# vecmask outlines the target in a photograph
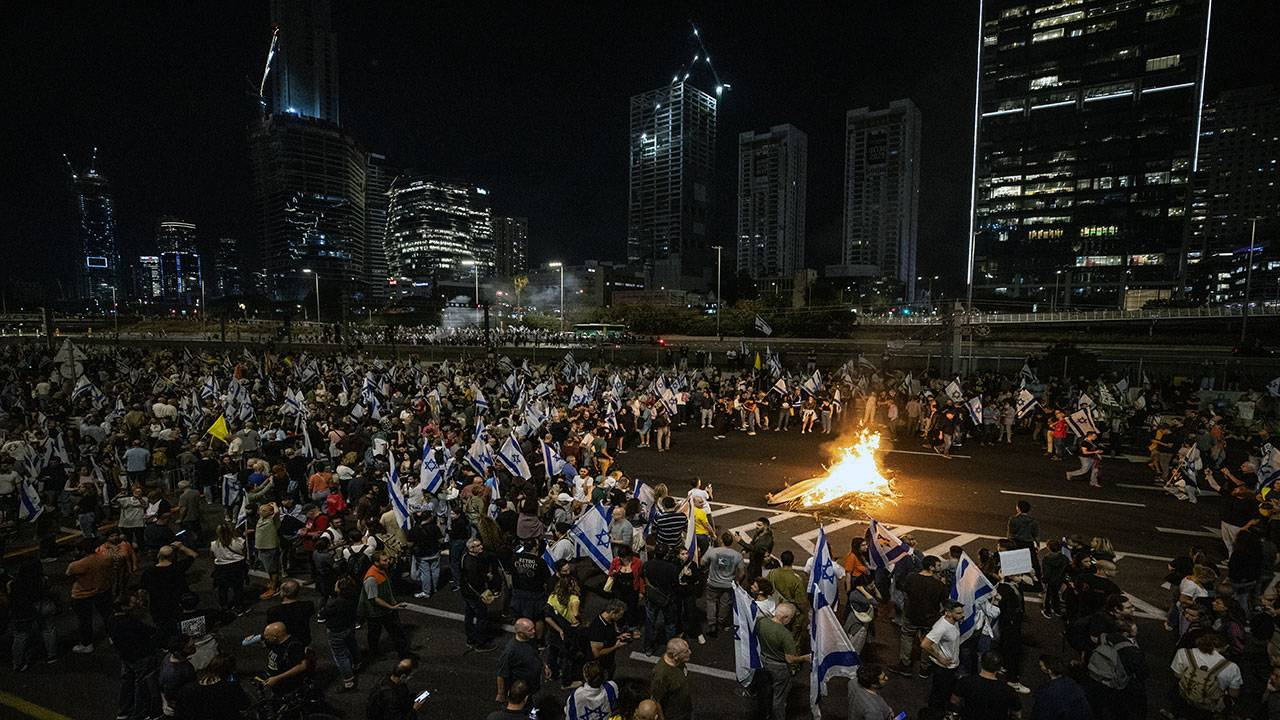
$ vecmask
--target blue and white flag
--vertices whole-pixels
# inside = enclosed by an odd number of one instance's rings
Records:
[[[962,388],[957,380],[953,380],[944,388],[945,395],[954,403],[958,404],[964,402],[964,397]]]
[[[665,387],[660,390],[659,398],[669,414],[675,416],[678,411],[678,398],[670,388]]]
[[[490,496],[490,503],[488,509],[488,514],[491,519],[495,519],[500,512],[499,507],[505,505],[501,503],[502,497],[500,485],[496,476],[491,475],[484,481],[484,485],[491,491]]]
[[[771,392],[777,392],[784,400],[787,396],[787,385],[785,379],[779,378],[771,388]]]
[[[983,407],[981,401],[980,396],[974,396],[965,403],[965,408],[972,423],[978,427],[982,427],[982,419]]]
[[[614,407],[611,401],[606,410],[604,420],[605,425],[612,430],[617,431],[620,427]]]
[[[219,395],[217,381],[210,375],[204,377],[200,392],[201,399],[210,398],[216,399]]]
[[[1267,383],[1267,389],[1271,397],[1280,398],[1280,376]],[[1144,375],[1144,385],[1147,383]]]
[[[526,425],[530,428],[530,432],[536,432],[546,421],[546,416],[536,404],[532,403],[525,408],[523,419]]]
[[[568,405],[571,408],[581,405],[587,404],[592,400],[586,389],[579,385],[575,385],[571,393]]]
[[[779,358],[777,355],[767,351],[767,358],[766,362],[771,375],[776,377],[780,377],[784,375],[784,370]]]
[[[504,468],[514,476],[518,476],[528,481],[532,476],[529,465],[513,436],[509,436],[497,454],[497,458]]]
[[[643,482],[635,479],[632,495],[639,503],[641,507],[641,514],[647,517],[649,513],[649,509],[654,506],[655,498],[655,492],[650,486]]]
[[[1260,455],[1257,468],[1258,489],[1264,486],[1271,480],[1273,476],[1280,472],[1280,451],[1271,442],[1263,444],[1260,448]]]
[[[821,718],[819,698],[826,693],[826,684],[832,677],[844,677],[856,683],[856,672],[860,659],[851,642],[833,611],[833,607],[829,605],[814,610],[811,623],[811,636],[812,662],[810,684],[810,701],[814,720]]]
[[[222,504],[225,508],[229,509],[239,503],[241,498],[241,489],[236,473],[227,473],[222,476],[221,493],[221,498]]]
[[[64,465],[70,465],[70,459],[62,433],[58,432],[49,436],[46,440],[46,450],[44,459],[46,465],[52,457],[58,457]]]
[[[754,328],[765,336],[770,336],[772,333],[772,327],[758,314],[756,314],[754,320]]]
[[[870,536],[869,561],[875,568],[890,572],[898,561],[911,554],[911,549],[908,543],[902,540],[875,519],[870,519]]]
[[[487,475],[489,470],[493,468],[495,463],[492,449],[486,442],[479,438],[476,438],[468,450],[465,459],[469,466],[478,474],[482,476]]]
[[[755,670],[762,667],[759,639],[756,632],[756,622],[760,614],[759,608],[751,597],[738,583],[733,583],[734,597],[734,625],[735,671],[737,681],[744,687],[749,686]]]
[[[1039,384],[1039,380],[1034,371],[1030,368],[1029,363],[1024,361],[1024,364],[1021,369],[1020,374],[1023,383]]]
[[[411,525],[411,515],[401,487],[398,472],[398,463],[392,451],[388,445],[387,456],[389,464],[389,473],[386,482],[389,496],[396,521],[402,530],[408,530]]]
[[[587,508],[575,522],[570,532],[570,536],[574,541],[578,557],[588,556],[601,571],[607,573],[612,562],[613,557],[609,529],[608,511],[599,505],[593,504]]]
[[[911,372],[908,372],[903,379],[901,386],[902,391],[909,396],[914,395],[913,388],[913,377]]]
[[[478,414],[488,410],[490,406],[481,389],[477,386],[473,385],[474,399]]]
[[[372,375],[371,371],[364,376],[361,392],[362,399],[366,402],[371,402],[377,395],[377,384]]]
[[[92,397],[97,392],[96,388],[86,375],[81,375],[73,389],[71,395],[71,400],[77,400],[84,396]]]
[[[684,544],[688,553],[688,557],[696,562],[700,562],[700,555],[697,542],[696,523],[696,511],[692,500],[686,500],[686,504],[687,522],[684,537]]]
[[[812,375],[801,383],[801,389],[811,396],[816,396],[822,386],[821,374],[816,369]]]
[[[1091,406],[1086,406],[1067,416],[1066,421],[1068,426],[1076,436],[1083,437],[1089,432],[1099,433],[1094,419]]]
[[[420,473],[420,479],[427,493],[434,495],[440,491],[444,484],[444,470],[437,460],[435,452],[430,446],[430,440],[424,440]]]
[[[1082,392],[1077,400],[1076,407],[1082,409],[1090,409],[1096,407],[1096,403],[1087,392]]]
[[[1017,398],[1016,413],[1017,418],[1022,418],[1029,414],[1036,405],[1037,401],[1033,395],[1024,388],[1019,391]]]
[[[835,567],[825,533],[825,529],[820,527],[815,546],[812,571],[810,575],[807,591],[811,598],[811,605],[814,610],[824,607],[835,606],[838,602],[838,593]]]
[[[962,552],[950,592],[951,599],[964,605],[964,616],[959,625],[961,643],[967,640],[974,630],[980,601],[995,590],[984,574],[966,553]]]
[[[540,441],[543,455],[545,469],[548,479],[558,476],[562,476],[569,477],[576,474],[577,470],[557,453],[556,450],[544,441]]]
[[[21,479],[20,484],[18,516],[21,520],[34,521],[45,511],[42,501],[33,481],[28,479]]]

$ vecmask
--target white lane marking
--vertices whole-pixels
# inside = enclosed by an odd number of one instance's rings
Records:
[[[1151,484],[1147,485],[1120,483],[1116,483],[1114,486],[1124,488],[1145,491],[1152,491],[1162,493],[1167,493],[1169,489],[1164,486]],[[1198,499],[1218,499],[1220,496],[1216,493],[1198,493]]]
[[[1175,528],[1171,528],[1156,526],[1156,530],[1163,533],[1201,537],[1206,537],[1217,538],[1221,536],[1220,531],[1215,531],[1205,525],[1205,530],[1190,530]]]
[[[1135,615],[1143,616],[1150,619],[1163,620],[1167,618],[1167,613],[1162,611],[1157,607],[1129,593],[1123,593],[1128,597],[1135,607]]]
[[[945,541],[923,551],[924,556],[934,555],[940,557],[948,555],[951,547],[956,545],[963,546],[969,543],[983,538],[979,535],[970,533],[965,533],[954,536],[951,540]]]
[[[844,528],[858,523],[861,521],[841,519],[819,527],[791,538],[793,541],[808,552],[813,553],[815,549],[816,539],[820,531],[825,529],[828,535]]]
[[[1123,552],[1117,552],[1115,558],[1117,561],[1125,557],[1129,557],[1167,563],[1173,561],[1172,557]]]
[[[465,618],[463,614],[407,602],[404,605],[404,609],[413,612],[426,615],[463,622]],[[507,633],[515,633],[514,626],[510,624],[505,624],[500,627]]]
[[[730,680],[736,680],[736,673],[697,664],[690,663],[686,663],[685,667],[688,671],[705,675],[716,678]],[[633,651],[629,656],[631,659],[651,664],[656,664],[660,657],[649,656],[637,651]]]
[[[889,453],[895,453],[935,457],[947,459],[937,452],[928,452],[897,449],[888,449],[880,452]],[[971,455],[953,454],[949,457],[952,459],[972,459]]]
[[[1144,503],[1139,503],[1068,496],[1024,492],[1020,491],[1000,490],[1000,493],[1010,495],[1037,497],[1071,501],[1086,502],[1102,504],[1109,504],[1133,507],[1146,507]]]

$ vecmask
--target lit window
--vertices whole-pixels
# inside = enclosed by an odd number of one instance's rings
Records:
[[[1062,38],[1066,32],[1061,28],[1057,28],[1052,30],[1044,31],[1033,34],[1031,41],[1034,44],[1055,39]]]
[[[986,47],[993,46],[997,44],[997,35],[989,35],[984,37],[983,45]]]
[[[1170,180],[1170,173],[1166,171],[1164,172],[1155,172],[1145,173],[1144,178],[1144,183],[1147,185],[1154,185],[1169,184]]]
[[[1170,18],[1176,16],[1179,11],[1179,6],[1171,4],[1161,7],[1159,7],[1148,10],[1146,14],[1146,21],[1150,22]]]
[[[1059,75],[1047,75],[1030,80],[1030,90],[1037,90],[1051,87],[1055,87],[1060,84]]]
[[[1023,16],[1026,10],[1026,6],[1016,6],[1018,7],[1008,8],[1002,11],[1001,15],[1001,19],[1014,18]]]
[[[1037,30],[1056,27],[1062,25],[1079,20],[1084,19],[1085,15],[1084,11],[1075,11],[1034,21],[1032,25],[1032,30]]]
[[[1180,54],[1169,55],[1146,59],[1145,68],[1147,72],[1174,68],[1180,65]]]
[[[1125,257],[1117,255],[1094,255],[1092,256],[1077,256],[1075,265],[1078,267],[1102,267],[1121,266]]]
[[[1162,265],[1165,263],[1165,255],[1158,253],[1153,253],[1149,254],[1129,255],[1129,265],[1143,266]]]

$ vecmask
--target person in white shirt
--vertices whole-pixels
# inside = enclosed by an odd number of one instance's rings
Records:
[[[1219,712],[1224,708],[1226,697],[1238,698],[1243,682],[1243,676],[1238,665],[1226,659],[1218,650],[1220,639],[1215,633],[1205,633],[1196,638],[1195,647],[1177,650],[1170,666],[1177,679],[1180,695],[1187,701],[1186,688],[1195,686],[1199,688],[1198,696],[1214,707],[1206,707],[1198,703],[1192,705],[1198,709]],[[1216,683],[1216,693],[1208,683]]]
[[[954,601],[946,601],[942,615],[921,641],[921,647],[933,664],[931,678],[928,707],[947,708],[956,683],[959,662],[960,634],[959,625],[965,614],[964,604]]]

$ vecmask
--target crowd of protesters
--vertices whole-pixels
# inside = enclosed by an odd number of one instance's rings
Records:
[[[791,375],[775,357],[742,353],[742,368],[690,367],[687,355],[670,366],[592,367],[569,356],[555,363],[386,361],[357,355],[205,354],[126,350],[90,355],[76,380],[62,377],[53,354],[33,347],[4,348],[4,444],[0,459],[0,504],[6,526],[34,536],[35,548],[6,564],[5,597],[14,671],[59,660],[63,645],[54,620],[68,605],[76,620],[73,653],[95,653],[106,635],[120,665],[120,719],[233,717],[250,706],[324,708],[323,689],[363,694],[369,717],[411,717],[427,703],[412,683],[422,639],[401,618],[407,595],[423,602],[444,591],[461,597],[467,650],[495,654],[495,704],[491,717],[697,718],[686,665],[700,646],[734,634],[734,587],[746,589],[762,616],[755,624],[763,663],[748,691],[744,715],[784,719],[795,675],[808,658],[809,569],[788,550],[778,550],[767,517],[741,535],[719,527],[712,508],[715,488],[699,480],[649,485],[627,476],[627,452],[666,451],[692,433],[834,433],[868,427],[948,453],[968,443],[1040,442],[1053,460],[1080,458],[1083,474],[1096,484],[1103,457],[1149,444],[1156,481],[1193,500],[1200,491],[1222,493],[1225,554],[1198,547],[1171,563],[1168,627],[1182,649],[1171,659],[1180,697],[1153,701],[1188,715],[1258,717],[1280,711],[1271,681],[1275,567],[1268,434],[1242,432],[1216,411],[1189,403],[1192,388],[1116,383],[1116,378],[1039,381],[1035,376],[905,377],[853,361],[823,377],[813,363]],[[1149,703],[1133,605],[1117,583],[1114,550],[1105,538],[1044,539],[1025,500],[1009,522],[1008,538],[976,559],[993,588],[962,644],[956,628],[964,613],[948,598],[961,550],[939,559],[913,551],[890,568],[877,568],[864,537],[840,561],[840,617],[853,644],[868,654],[849,690],[851,717],[892,718],[879,693],[890,674],[930,676],[923,715],[956,711],[962,718],[1015,717],[1030,664],[1020,635],[1028,596],[1041,598],[1043,616],[1059,621],[1070,652],[1042,655],[1037,666],[1052,680],[1035,691],[1032,718],[1144,717]],[[573,527],[591,512],[601,512],[608,536],[606,564],[585,555]],[[1004,578],[996,550],[1029,548],[1036,573]],[[231,644],[215,630],[249,613],[263,613],[261,631]],[[642,680],[618,671],[618,657],[632,648],[654,659],[652,675]],[[868,639],[886,631],[887,617],[898,634],[895,657],[874,657]],[[360,667],[389,651],[399,660],[387,677],[361,677]],[[189,579],[196,564],[208,570],[213,593],[194,592]],[[1068,421],[1091,393],[1101,400],[1085,405],[1094,433]],[[1256,417],[1275,417],[1274,400],[1255,393]],[[65,562],[67,586],[48,570]],[[66,524],[79,531],[60,544]]]

